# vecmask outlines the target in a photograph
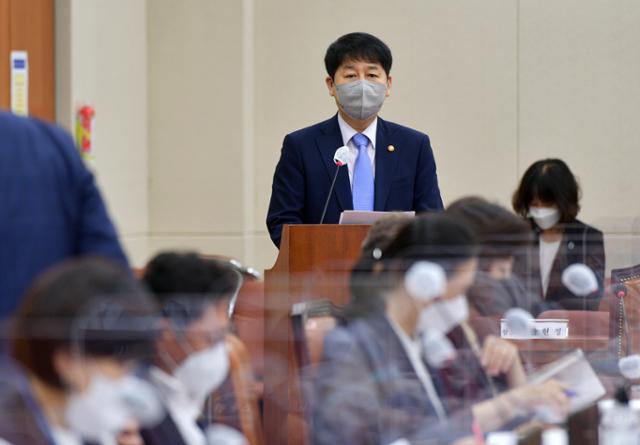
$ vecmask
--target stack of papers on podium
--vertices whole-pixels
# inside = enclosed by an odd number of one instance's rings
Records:
[[[374,211],[345,210],[340,214],[339,224],[362,224],[369,225],[373,224],[378,220],[390,214],[403,214],[411,217],[415,216],[415,211],[396,212]]]

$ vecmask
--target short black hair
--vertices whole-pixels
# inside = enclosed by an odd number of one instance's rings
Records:
[[[55,370],[53,357],[58,350],[76,351],[91,357],[109,357],[120,360],[151,358],[157,330],[157,308],[148,294],[128,270],[110,260],[94,257],[70,260],[53,267],[38,278],[27,292],[15,315],[11,328],[12,354],[19,363],[47,384],[62,389],[67,387]]]
[[[512,203],[514,211],[525,218],[528,218],[529,208],[532,201],[537,198],[543,202],[556,205],[560,211],[560,223],[570,223],[574,222],[580,209],[580,188],[575,177],[565,162],[559,159],[551,158],[536,161],[525,172],[518,187],[513,196]]]
[[[189,306],[194,311],[189,314],[192,319],[199,317],[203,308],[202,304],[212,303],[216,304],[227,300],[237,291],[242,281],[242,276],[230,263],[222,260],[204,257],[195,252],[162,252],[154,257],[148,264],[143,275],[143,280],[155,296],[159,305],[164,308],[178,297],[182,300],[181,307],[186,299],[190,299]]]
[[[391,51],[387,45],[380,39],[370,34],[361,32],[355,32],[344,35],[339,38],[329,46],[326,52],[324,60],[327,72],[330,77],[334,78],[336,72],[342,63],[349,60],[365,61],[380,64],[388,76],[391,70],[392,62],[392,56]]]

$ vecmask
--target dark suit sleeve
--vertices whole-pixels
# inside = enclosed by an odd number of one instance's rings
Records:
[[[413,206],[416,212],[443,210],[443,205],[438,184],[435,160],[428,136],[424,135],[419,154],[414,194],[414,201]]]
[[[593,270],[594,273],[598,282],[599,291],[596,298],[588,298],[586,307],[591,310],[598,310],[599,306],[604,290],[605,262],[605,256],[603,236],[603,232],[590,227],[586,231],[586,237],[587,237],[584,248],[585,260],[586,265]]]
[[[587,231],[586,254],[586,263],[594,272],[598,281],[601,292],[604,287],[605,263],[605,255],[603,233],[598,230],[591,229]]]
[[[270,236],[275,245],[279,248],[282,229],[283,224],[296,224],[303,223],[304,200],[305,194],[304,167],[296,146],[289,136],[285,136],[280,159],[276,167],[273,179],[272,192],[266,221]]]
[[[379,443],[379,428],[377,424],[381,410],[376,387],[365,358],[355,342],[345,331],[338,329],[333,331],[325,338],[323,361],[318,366],[315,373],[315,389],[312,408],[313,418],[312,432],[314,445],[359,444]]]

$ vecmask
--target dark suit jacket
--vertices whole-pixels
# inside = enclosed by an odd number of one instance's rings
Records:
[[[538,294],[527,291],[519,277],[516,274],[508,278],[499,280],[491,277],[485,272],[477,271],[473,285],[467,291],[467,298],[479,316],[502,316],[507,311],[512,308],[521,308],[529,312],[535,316],[541,311],[541,298]]]
[[[288,135],[284,139],[281,155],[274,174],[271,198],[267,218],[267,226],[274,243],[279,246],[283,224],[319,224],[322,212],[336,168],[333,158],[336,149],[344,145],[336,115],[327,121],[302,129]],[[438,186],[435,162],[428,136],[412,129],[378,118],[375,153],[374,211],[417,211],[441,210],[443,206]],[[334,190],[330,200],[324,222],[331,224],[338,223],[341,211],[354,209],[347,167],[341,167]],[[387,151],[390,144],[396,148],[393,152]]]
[[[323,357],[314,374],[314,392],[310,403],[312,414],[311,434],[315,444],[387,444],[403,437],[415,444],[445,444],[471,434],[472,417],[470,410],[460,408],[460,401],[449,397],[448,386],[443,374],[427,367],[449,417],[447,421],[440,422],[428,397],[390,324],[384,316],[376,316],[369,318],[355,320],[330,332],[325,338]]]
[[[550,273],[548,289],[544,301],[550,308],[554,306],[570,310],[597,310],[604,286],[605,258],[603,236],[602,232],[578,220],[565,225],[561,243]],[[595,274],[599,284],[599,292],[595,295],[585,298],[576,296],[562,284],[561,278],[563,272],[568,266],[577,263],[583,263],[592,269]],[[522,278],[525,285],[529,290],[542,298],[543,296],[540,269],[539,253],[540,231],[536,230],[536,234],[533,245],[527,250],[527,254],[516,259],[513,270]]]
[[[187,445],[171,416],[167,413],[160,423],[151,427],[141,429],[140,433],[145,445]]]
[[[39,273],[60,260],[76,255],[93,254],[107,256],[126,265],[127,261],[92,174],[84,165],[70,137],[61,128],[32,119],[18,117],[0,111],[0,316],[8,315],[14,310],[26,288]]]

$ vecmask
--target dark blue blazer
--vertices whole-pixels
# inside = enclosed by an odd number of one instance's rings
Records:
[[[532,244],[524,255],[518,255],[514,264],[514,271],[523,281],[528,290],[543,299],[541,310],[557,309],[578,310],[598,310],[600,300],[604,289],[605,267],[605,253],[603,235],[601,231],[576,219],[572,222],[563,225],[563,236],[550,273],[547,294],[543,296],[540,268],[540,258],[539,247],[541,231],[531,222],[535,235]],[[593,270],[599,285],[599,292],[586,297],[575,296],[562,282],[562,273],[569,265],[581,263],[586,265]]]
[[[435,388],[441,399],[449,417],[446,421],[439,421],[434,408],[391,326],[385,317],[380,315],[355,320],[328,333],[325,337],[322,362],[315,369],[311,379],[313,389],[310,402],[311,420],[310,430],[314,445],[345,444],[388,444],[403,437],[414,444],[444,444],[472,434],[472,413],[458,395],[450,393],[449,376],[436,370],[428,368]]]
[[[336,149],[344,145],[336,114],[331,119],[289,134],[284,139],[281,155],[274,174],[271,198],[267,218],[267,226],[274,243],[279,246],[283,224],[319,224],[322,212],[336,168],[333,158]],[[441,210],[443,206],[438,185],[435,161],[428,136],[417,131],[379,118],[377,126],[375,164],[374,211],[417,211]],[[342,167],[339,172],[334,191],[330,199],[324,223],[337,224],[342,211],[354,209],[347,167]],[[387,150],[390,145],[394,146],[394,151]]]
[[[14,116],[0,111],[0,316],[6,316],[14,310],[27,287],[40,272],[59,261],[72,256],[87,254],[103,255],[126,265],[127,261],[92,174],[85,166],[70,137],[60,128],[37,120]]]

